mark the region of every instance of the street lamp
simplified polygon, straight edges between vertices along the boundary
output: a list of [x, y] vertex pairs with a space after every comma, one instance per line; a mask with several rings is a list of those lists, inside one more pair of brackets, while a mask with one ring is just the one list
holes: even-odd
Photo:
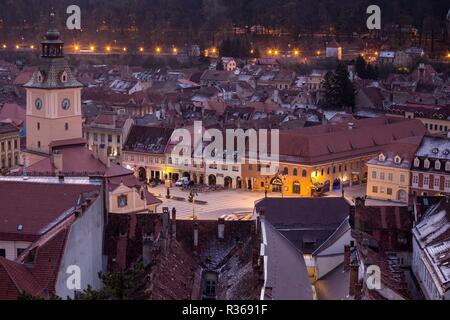
[[192, 189], [189, 194], [189, 201], [193, 202], [192, 203], [192, 220], [197, 220], [197, 216], [195, 214], [195, 197], [198, 196], [197, 192], [193, 189]]

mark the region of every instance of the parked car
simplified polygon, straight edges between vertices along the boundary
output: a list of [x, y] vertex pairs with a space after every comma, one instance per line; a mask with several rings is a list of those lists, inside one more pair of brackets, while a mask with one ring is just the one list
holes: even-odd
[[175, 182], [175, 186], [185, 186], [189, 185], [189, 178], [185, 177], [183, 177], [181, 178]]

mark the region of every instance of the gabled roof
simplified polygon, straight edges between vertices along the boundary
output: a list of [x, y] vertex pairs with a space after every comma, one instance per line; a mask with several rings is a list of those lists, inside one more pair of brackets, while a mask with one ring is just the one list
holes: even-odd
[[29, 269], [27, 269], [25, 265], [20, 263], [8, 260], [6, 258], [0, 257], [0, 300], [15, 300], [21, 293], [25, 292], [35, 296], [41, 296], [43, 292], [43, 288], [33, 276]]
[[[348, 216], [350, 211], [350, 205], [346, 199], [338, 197], [330, 197], [328, 198], [265, 198], [258, 202], [255, 207], [258, 213], [263, 211], [265, 217], [268, 221], [300, 250], [304, 253], [312, 253], [333, 234]], [[305, 246], [305, 243], [310, 243], [312, 246]]]
[[81, 194], [94, 191], [100, 188], [95, 185], [83, 185], [27, 182], [7, 181], [0, 181], [0, 200], [1, 204], [0, 217], [0, 240], [15, 240], [32, 241], [36, 239], [44, 232], [46, 227], [65, 215], [66, 211], [76, 206]]
[[261, 299], [288, 300], [312, 300], [313, 297], [312, 286], [309, 279], [305, 262], [303, 257], [303, 253], [299, 250], [287, 239], [279, 232], [265, 219], [261, 219], [261, 226], [263, 230], [264, 264], [264, 286], [261, 295]]

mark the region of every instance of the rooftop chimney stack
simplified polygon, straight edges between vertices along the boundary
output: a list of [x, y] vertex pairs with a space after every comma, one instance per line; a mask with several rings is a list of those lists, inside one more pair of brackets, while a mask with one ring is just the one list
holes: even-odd
[[225, 221], [225, 219], [223, 218], [219, 218], [218, 221], [218, 239], [219, 239], [223, 240], [224, 238]]
[[98, 160], [100, 160], [103, 164], [109, 168], [110, 166], [110, 161], [109, 161], [107, 148], [105, 144], [101, 144], [99, 147], [98, 152]]
[[58, 150], [54, 150], [52, 154], [52, 158], [51, 159], [53, 164], [55, 168], [56, 174], [58, 174], [63, 171], [63, 155]]
[[171, 225], [172, 231], [171, 229], [172, 234], [172, 238], [176, 239], [176, 209], [174, 208], [172, 208], [172, 218]]
[[163, 210], [161, 217], [162, 217], [162, 228], [163, 234], [166, 238], [169, 232], [169, 217], [170, 219], [169, 209], [168, 207], [164, 207]]
[[351, 252], [350, 245], [345, 245], [344, 248], [344, 270], [348, 270], [350, 266], [350, 256]]
[[193, 238], [194, 243], [194, 248], [197, 248], [198, 246], [198, 224], [196, 221], [194, 224], [194, 235], [193, 233], [194, 239]]

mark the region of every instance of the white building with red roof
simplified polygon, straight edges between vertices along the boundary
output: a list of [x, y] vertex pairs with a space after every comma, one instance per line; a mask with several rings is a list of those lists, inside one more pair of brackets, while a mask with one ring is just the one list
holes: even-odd
[[69, 277], [80, 271], [79, 289], [86, 289], [89, 284], [94, 288], [98, 288], [102, 285], [97, 273], [105, 270], [102, 258], [105, 208], [101, 181], [85, 178], [68, 178], [64, 179], [49, 177], [30, 178], [16, 177], [1, 177], [0, 182], [0, 196], [2, 203], [0, 233], [0, 299], [13, 300], [23, 293], [43, 298], [47, 296], [73, 297], [76, 287], [67, 286]]

